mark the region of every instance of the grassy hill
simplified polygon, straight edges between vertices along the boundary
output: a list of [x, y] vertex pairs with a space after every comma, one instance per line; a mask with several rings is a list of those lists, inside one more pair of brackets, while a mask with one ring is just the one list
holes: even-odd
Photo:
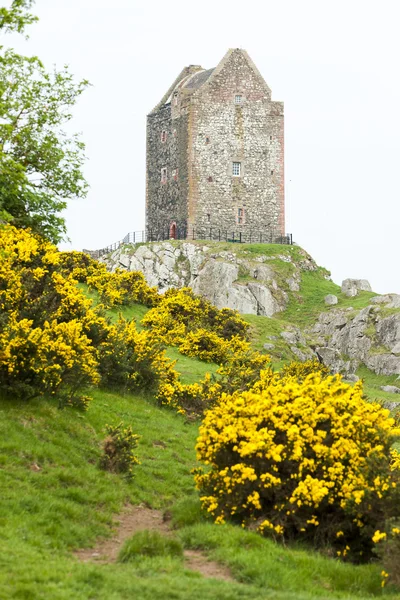
[[[40, 398], [26, 402], [0, 396], [0, 599], [43, 600], [110, 600], [137, 598], [141, 600], [217, 600], [268, 599], [285, 600], [338, 599], [357, 600], [386, 596], [400, 600], [400, 592], [389, 588], [382, 591], [379, 563], [362, 566], [351, 565], [298, 546], [285, 547], [250, 531], [230, 525], [216, 525], [202, 515], [191, 471], [196, 466], [195, 447], [199, 424], [158, 405], [151, 396], [122, 394], [97, 389], [92, 392], [93, 400], [85, 413], [71, 408], [59, 409], [57, 399]], [[309, 325], [325, 307], [324, 296], [334, 292], [339, 298], [339, 306], [363, 307], [372, 294], [364, 293], [350, 300], [340, 294], [339, 287], [326, 278], [326, 271], [303, 272], [300, 291], [292, 295], [286, 310], [272, 319], [252, 315], [245, 317], [252, 327], [253, 346], [261, 350], [267, 336], [276, 336], [290, 324]], [[184, 557], [167, 551], [150, 556], [144, 545], [136, 558], [125, 563], [98, 552], [99, 540], [111, 539], [122, 548], [123, 542], [117, 519], [133, 505], [145, 507], [150, 511], [162, 511], [165, 522], [158, 533], [165, 538], [177, 540], [186, 552]], [[137, 453], [140, 460], [131, 479], [104, 471], [100, 467], [106, 425], [115, 425], [122, 421], [141, 437]], [[200, 381], [208, 371], [215, 374], [217, 367], [180, 354], [176, 348], [167, 348], [168, 356], [173, 359], [184, 383]], [[187, 558], [190, 552], [228, 568], [229, 578], [202, 576]], [[379, 390], [380, 385], [394, 382], [394, 378], [378, 377], [363, 369], [360, 373], [367, 383], [367, 391], [371, 398], [393, 398]], [[115, 322], [121, 312], [127, 319], [135, 318], [139, 327], [147, 309], [138, 303], [108, 312]], [[278, 338], [273, 364], [278, 366], [291, 358]], [[257, 256], [260, 248], [243, 248]], [[91, 549], [84, 561], [82, 549]], [[94, 301], [98, 300], [96, 293], [90, 293]]]
[[[59, 410], [54, 401], [43, 399], [25, 403], [0, 400], [1, 419], [0, 424], [1, 485], [0, 516], [2, 535], [0, 598], [37, 599], [102, 599], [119, 598], [223, 599], [266, 598], [307, 600], [311, 598], [329, 598], [364, 599], [381, 595], [379, 565], [354, 567], [300, 548], [285, 548], [256, 534], [231, 526], [218, 526], [204, 520], [200, 513], [199, 503], [190, 471], [196, 464], [194, 449], [198, 426], [140, 396], [125, 396], [97, 391], [88, 412], [80, 413], [72, 409]], [[235, 581], [219, 581], [205, 578], [187, 568], [180, 558], [140, 557], [129, 564], [82, 562], [74, 555], [74, 550], [95, 545], [98, 536], [111, 536], [115, 517], [127, 503], [140, 504], [172, 513], [174, 535], [187, 548], [201, 549], [211, 558], [228, 566]], [[135, 470], [135, 478], [131, 481], [98, 468], [105, 423], [118, 423], [121, 419], [132, 425], [141, 438], [138, 453], [141, 463]], [[386, 591], [393, 599], [400, 596]]]

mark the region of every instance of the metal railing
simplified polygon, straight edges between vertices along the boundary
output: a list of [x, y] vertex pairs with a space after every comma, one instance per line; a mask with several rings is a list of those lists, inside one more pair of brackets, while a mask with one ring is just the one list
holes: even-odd
[[188, 229], [176, 229], [172, 238], [170, 227], [164, 229], [162, 228], [155, 231], [150, 230], [146, 231], [138, 231], [130, 232], [121, 240], [96, 251], [84, 251], [96, 258], [115, 251], [125, 244], [135, 244], [149, 242], [165, 241], [173, 239], [190, 241], [193, 240], [216, 241], [236, 243], [269, 243], [289, 245], [293, 245], [293, 239], [292, 234], [280, 235], [276, 235], [271, 231], [253, 231], [237, 232], [225, 229], [213, 228], [195, 227]]

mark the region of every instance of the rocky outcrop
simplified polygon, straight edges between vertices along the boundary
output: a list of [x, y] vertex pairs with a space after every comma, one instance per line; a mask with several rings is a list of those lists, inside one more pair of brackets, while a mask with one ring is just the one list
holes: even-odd
[[293, 263], [292, 275], [278, 285], [276, 271], [267, 263], [271, 259], [291, 263], [291, 257], [282, 250], [279, 254], [272, 256], [259, 255], [246, 257], [244, 252], [238, 253], [226, 251], [215, 252], [215, 248], [187, 242], [172, 243], [162, 242], [153, 244], [125, 246], [102, 259], [111, 271], [119, 268], [142, 271], [149, 285], [158, 287], [161, 293], [172, 287], [190, 286], [196, 293], [204, 296], [219, 308], [225, 307], [235, 309], [244, 314], [256, 314], [270, 317], [286, 307], [288, 299], [288, 291], [299, 291], [301, 270], [316, 270], [316, 265], [305, 252], [298, 266]]
[[[388, 316], [381, 310], [382, 303], [375, 303], [355, 313], [352, 309], [342, 310], [336, 309], [321, 314], [311, 333], [315, 335], [316, 352], [323, 362], [328, 365], [336, 372], [350, 373], [355, 371], [360, 363], [364, 364], [370, 369], [379, 374], [385, 375], [400, 374], [400, 311]], [[392, 302], [392, 298], [388, 298], [388, 304]]]
[[358, 295], [358, 291], [367, 291], [371, 292], [372, 290], [370, 285], [368, 281], [363, 279], [347, 279], [342, 282], [341, 290], [346, 296], [351, 297]]

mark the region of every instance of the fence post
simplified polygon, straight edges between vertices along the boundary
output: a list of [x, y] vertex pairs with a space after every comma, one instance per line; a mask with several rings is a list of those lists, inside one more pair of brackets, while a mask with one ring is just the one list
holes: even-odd
[[242, 232], [239, 232], [239, 240], [241, 244], [242, 242]]
[[195, 232], [194, 227], [193, 225], [192, 232], [192, 239], [195, 240]]
[[221, 241], [221, 233], [219, 228], [218, 233], [218, 240]]
[[212, 229], [210, 226], [210, 242], [212, 239]]

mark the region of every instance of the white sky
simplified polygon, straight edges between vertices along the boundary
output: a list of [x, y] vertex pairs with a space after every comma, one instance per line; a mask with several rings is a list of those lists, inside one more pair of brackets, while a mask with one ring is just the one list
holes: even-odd
[[399, 31], [400, 3], [396, 0], [209, 0], [189, 1], [88, 0], [37, 0], [35, 11], [41, 21], [29, 29], [30, 39], [26, 43], [14, 36], [7, 41], [28, 54], [37, 54], [48, 66], [68, 64], [75, 76], [88, 78], [93, 85], [76, 106], [73, 130], [82, 132], [89, 158], [84, 170], [91, 187], [86, 201], [71, 201], [66, 216], [71, 249], [103, 247], [144, 226], [145, 184], [145, 136], [146, 114], [155, 106], [184, 65], [200, 64], [205, 68], [215, 67], [229, 47], [245, 47], [271, 88], [273, 99], [285, 102], [286, 199], [287, 231], [293, 233], [295, 241], [311, 253], [318, 263], [331, 270], [336, 283], [347, 277], [368, 278], [375, 292], [400, 292], [399, 246], [400, 188], [400, 124]]

